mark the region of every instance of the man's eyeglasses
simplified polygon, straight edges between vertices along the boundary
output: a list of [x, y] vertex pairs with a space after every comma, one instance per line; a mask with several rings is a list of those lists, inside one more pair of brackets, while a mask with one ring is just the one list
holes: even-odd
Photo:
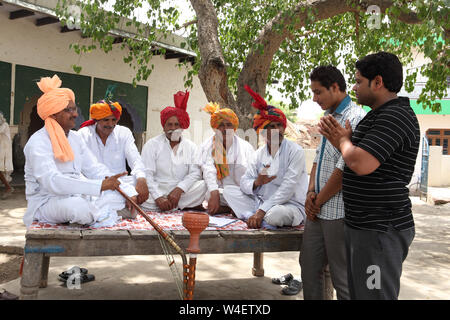
[[74, 107], [67, 107], [62, 110], [63, 111], [69, 113], [73, 113], [77, 112], [77, 108], [76, 106]]

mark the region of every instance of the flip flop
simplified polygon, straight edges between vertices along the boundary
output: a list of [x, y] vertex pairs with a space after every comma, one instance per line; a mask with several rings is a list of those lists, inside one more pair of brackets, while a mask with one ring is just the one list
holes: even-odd
[[282, 294], [285, 295], [295, 295], [299, 293], [302, 290], [303, 286], [302, 282], [294, 279], [289, 282], [288, 286], [284, 287], [282, 290]]
[[[79, 275], [80, 279], [80, 283], [85, 283], [96, 280], [95, 279], [95, 276], [92, 274], [88, 274], [80, 273]], [[66, 279], [62, 279], [60, 278], [59, 280], [65, 283], [67, 283], [68, 278]], [[76, 280], [77, 282], [76, 276], [72, 279], [72, 284], [75, 284]]]
[[4, 292], [0, 293], [0, 300], [18, 300], [19, 297], [18, 296], [11, 293], [4, 289], [2, 289], [3, 291]]
[[280, 285], [288, 285], [291, 280], [293, 280], [293, 275], [291, 273], [287, 273], [289, 274], [284, 275], [279, 278], [272, 278], [272, 283]]
[[[63, 272], [62, 273], [58, 275], [58, 280], [65, 282], [69, 277], [71, 275], [77, 271], [73, 269], [78, 267], [75, 266], [68, 270]], [[82, 274], [86, 274], [88, 273], [88, 269], [83, 268], [79, 268], [81, 273]]]

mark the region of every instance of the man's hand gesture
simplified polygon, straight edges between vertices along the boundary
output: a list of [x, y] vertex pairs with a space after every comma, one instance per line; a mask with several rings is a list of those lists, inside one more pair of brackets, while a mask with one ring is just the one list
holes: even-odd
[[260, 172], [257, 178], [254, 182], [254, 186], [253, 184], [254, 189], [265, 184], [269, 183], [277, 177], [278, 176], [271, 176], [269, 177], [267, 173], [267, 169], [271, 166], [269, 165], [265, 166], [264, 166], [263, 170]]
[[110, 177], [105, 177], [105, 178], [102, 183], [101, 187], [101, 191], [110, 190], [116, 190], [116, 188], [118, 188], [120, 184], [119, 178], [125, 175], [127, 175], [127, 172], [123, 172]]
[[137, 198], [137, 204], [139, 204], [139, 205], [146, 201], [149, 197], [149, 192], [147, 183], [145, 178], [138, 178], [136, 183], [136, 187], [135, 188], [138, 193]]
[[172, 208], [174, 208], [178, 207], [178, 203], [183, 192], [184, 192], [181, 188], [177, 187], [171, 191], [167, 197], [171, 204], [172, 204]]
[[259, 209], [258, 209], [255, 214], [250, 217], [247, 222], [248, 227], [254, 229], [258, 229], [261, 227], [263, 219], [265, 215], [265, 213], [263, 210]]
[[218, 190], [211, 191], [210, 198], [208, 202], [208, 210], [207, 210], [210, 215], [212, 215], [216, 214], [220, 207], [220, 194]]

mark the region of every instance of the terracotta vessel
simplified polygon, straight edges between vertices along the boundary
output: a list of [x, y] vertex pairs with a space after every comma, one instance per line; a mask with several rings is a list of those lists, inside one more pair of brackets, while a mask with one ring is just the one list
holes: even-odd
[[199, 237], [201, 232], [208, 226], [209, 222], [209, 215], [205, 213], [197, 212], [184, 212], [182, 219], [183, 226], [190, 232], [190, 242], [186, 252], [193, 253], [200, 253], [199, 241]]

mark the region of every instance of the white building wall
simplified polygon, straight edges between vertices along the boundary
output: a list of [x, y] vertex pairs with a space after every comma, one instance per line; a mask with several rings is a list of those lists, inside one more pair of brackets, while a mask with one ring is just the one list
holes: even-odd
[[[128, 83], [132, 83], [135, 72], [129, 65], [123, 62], [124, 51], [120, 50], [121, 44], [113, 45], [114, 49], [106, 54], [98, 49], [86, 54], [78, 55], [69, 47], [71, 43], [92, 44], [92, 39], [82, 39], [79, 31], [59, 33], [60, 26], [58, 23], [38, 27], [34, 25], [36, 17], [29, 17], [20, 19], [10, 20], [7, 11], [0, 11], [0, 61], [75, 74], [70, 65], [76, 64], [82, 67], [81, 75], [100, 78]], [[145, 140], [162, 132], [159, 113], [165, 106], [174, 106], [173, 94], [180, 90], [185, 91], [183, 78], [187, 73], [185, 69], [176, 68], [177, 59], [166, 60], [160, 56], [155, 56], [152, 60], [155, 68], [148, 80], [137, 83], [148, 87], [148, 103], [146, 133]], [[200, 141], [209, 129], [209, 116], [201, 110], [207, 102], [198, 78], [195, 78], [188, 103], [188, 110], [191, 120], [191, 126], [189, 130], [193, 139], [196, 125], [201, 127], [202, 137], [194, 140]]]

